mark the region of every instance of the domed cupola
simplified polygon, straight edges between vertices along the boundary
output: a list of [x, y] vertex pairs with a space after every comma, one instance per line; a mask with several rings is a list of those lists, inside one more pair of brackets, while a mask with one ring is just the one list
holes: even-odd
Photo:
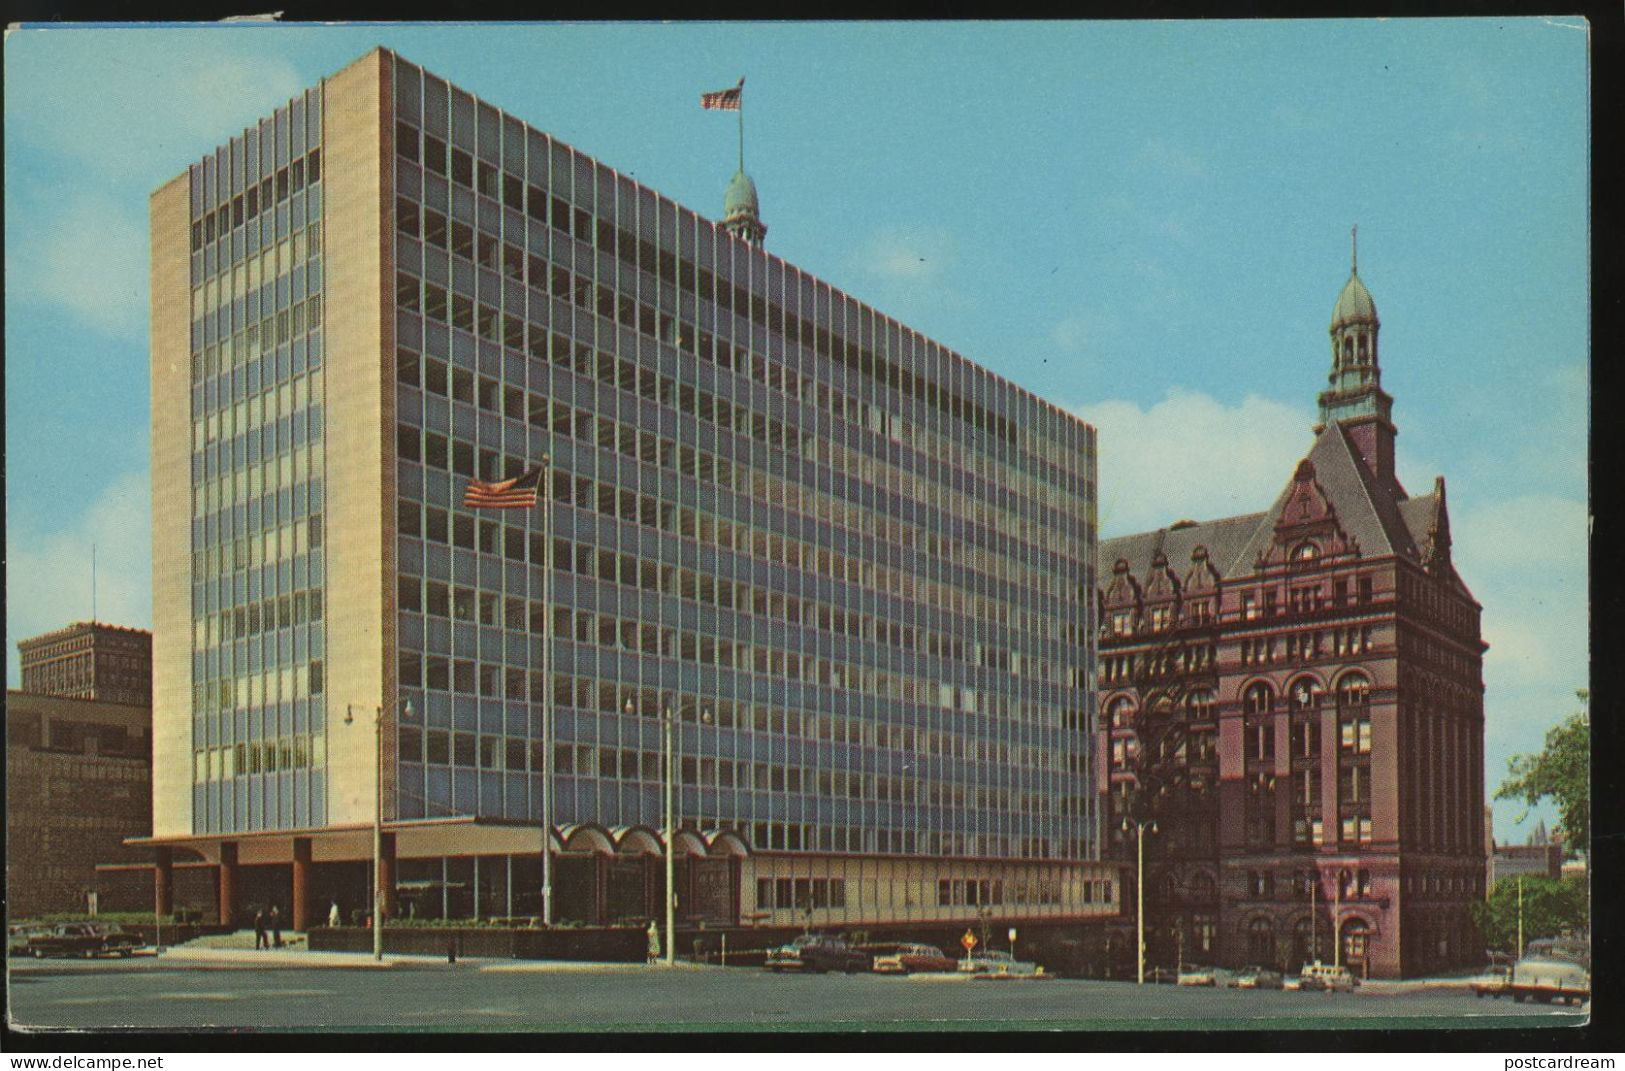
[[767, 229], [760, 219], [759, 201], [755, 183], [741, 168], [732, 178], [725, 193], [723, 227], [737, 237], [754, 244], [760, 244], [765, 237]]
[[1368, 290], [1358, 275], [1356, 266], [1339, 297], [1333, 313], [1330, 330], [1335, 333], [1341, 328], [1357, 324], [1367, 324], [1375, 328], [1379, 323], [1375, 304]]

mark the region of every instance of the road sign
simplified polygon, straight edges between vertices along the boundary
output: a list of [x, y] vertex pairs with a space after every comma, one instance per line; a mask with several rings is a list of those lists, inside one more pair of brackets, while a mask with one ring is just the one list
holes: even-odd
[[961, 943], [968, 954], [978, 943], [977, 937], [968, 929], [961, 939]]

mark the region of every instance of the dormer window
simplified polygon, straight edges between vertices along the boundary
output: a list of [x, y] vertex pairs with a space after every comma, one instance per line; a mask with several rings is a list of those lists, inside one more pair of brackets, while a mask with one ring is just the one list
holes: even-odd
[[1296, 564], [1311, 564], [1319, 560], [1320, 550], [1317, 544], [1310, 540], [1305, 540], [1291, 550], [1290, 560]]

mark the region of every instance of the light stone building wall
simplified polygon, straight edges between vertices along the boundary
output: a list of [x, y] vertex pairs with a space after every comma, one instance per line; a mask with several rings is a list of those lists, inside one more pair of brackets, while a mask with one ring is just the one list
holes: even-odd
[[151, 448], [153, 588], [152, 692], [153, 714], [153, 829], [156, 836], [192, 834], [192, 651], [190, 337], [189, 181], [185, 172], [156, 191], [151, 198]]

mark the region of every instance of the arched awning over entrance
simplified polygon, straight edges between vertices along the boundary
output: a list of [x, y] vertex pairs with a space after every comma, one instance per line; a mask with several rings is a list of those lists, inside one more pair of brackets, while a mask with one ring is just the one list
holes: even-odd
[[730, 830], [712, 830], [705, 834], [709, 853], [713, 857], [747, 857], [750, 853], [749, 844], [737, 833]]
[[612, 830], [617, 854], [624, 856], [657, 855], [663, 854], [663, 845], [657, 833], [645, 826], [621, 826]]
[[678, 829], [674, 837], [674, 856], [681, 857], [705, 857], [709, 854], [707, 845], [702, 835], [692, 829]]
[[564, 851], [574, 853], [584, 853], [610, 855], [615, 854], [615, 845], [613, 837], [604, 827], [589, 823], [564, 825], [559, 831]]

